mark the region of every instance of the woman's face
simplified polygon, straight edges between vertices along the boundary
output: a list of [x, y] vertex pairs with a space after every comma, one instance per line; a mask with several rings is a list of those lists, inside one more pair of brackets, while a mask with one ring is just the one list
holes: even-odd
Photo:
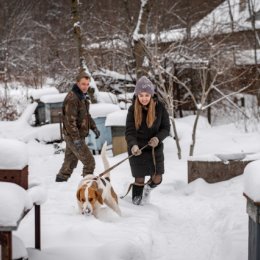
[[145, 106], [148, 105], [151, 99], [151, 95], [149, 93], [145, 92], [142, 92], [138, 94], [138, 99], [141, 104], [141, 105]]

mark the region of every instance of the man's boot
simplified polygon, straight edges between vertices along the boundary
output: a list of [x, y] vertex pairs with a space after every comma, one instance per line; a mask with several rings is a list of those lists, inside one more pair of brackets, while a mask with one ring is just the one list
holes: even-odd
[[132, 200], [133, 204], [138, 205], [140, 205], [142, 201], [142, 197], [143, 191], [144, 186], [143, 185], [139, 185], [133, 184], [132, 189]]
[[64, 177], [66, 176], [61, 175], [57, 174], [59, 175], [56, 175], [56, 179], [55, 182], [67, 182], [68, 178]]

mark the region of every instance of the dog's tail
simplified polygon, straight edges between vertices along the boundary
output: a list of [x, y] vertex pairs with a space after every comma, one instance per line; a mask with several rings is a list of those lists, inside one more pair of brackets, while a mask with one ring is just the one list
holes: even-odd
[[[105, 170], [109, 168], [110, 166], [109, 161], [108, 161], [106, 152], [107, 146], [107, 142], [105, 142], [102, 147], [101, 153], [101, 157], [103, 162], [104, 168]], [[108, 172], [103, 176], [106, 177], [110, 177], [110, 172]]]

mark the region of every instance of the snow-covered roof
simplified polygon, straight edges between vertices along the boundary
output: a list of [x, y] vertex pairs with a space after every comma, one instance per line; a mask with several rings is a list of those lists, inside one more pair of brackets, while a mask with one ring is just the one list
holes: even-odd
[[12, 139], [6, 139], [0, 138], [0, 148], [1, 146], [0, 153], [0, 169], [13, 169], [20, 170], [24, 168], [24, 167], [28, 165], [28, 153], [26, 144], [20, 141]]
[[251, 199], [255, 202], [260, 202], [260, 188], [259, 190], [260, 184], [260, 175], [259, 171], [260, 167], [260, 160], [258, 160], [248, 164], [245, 168], [244, 173], [244, 193]]
[[110, 77], [116, 80], [120, 80], [133, 82], [132, 81], [132, 77], [130, 75], [126, 74], [121, 74], [117, 72], [105, 69], [100, 70], [96, 71], [93, 74], [93, 76], [101, 76]]
[[[255, 54], [254, 50], [245, 50], [243, 51], [239, 51], [235, 53], [235, 61], [236, 65], [254, 65], [255, 63]], [[256, 50], [257, 65], [258, 64], [260, 63], [260, 50]]]
[[46, 88], [36, 89], [30, 89], [29, 92], [29, 96], [33, 98], [35, 100], [41, 99], [40, 98], [41, 96], [51, 94], [57, 94], [60, 92], [54, 87], [44, 87]]
[[[228, 33], [232, 32], [232, 24], [230, 14], [230, 9], [233, 17], [233, 26], [234, 31], [241, 31], [245, 30], [252, 29], [252, 25], [250, 21], [250, 15], [248, 6], [248, 2], [246, 2], [244, 8], [241, 8], [241, 0], [230, 0], [230, 8], [227, 0], [226, 0], [206, 16], [197, 23], [191, 28], [191, 33], [194, 37], [212, 33], [216, 34], [223, 33]], [[260, 1], [254, 1], [254, 11], [259, 11], [260, 7]], [[255, 27], [259, 28], [259, 22], [257, 22]]]
[[156, 41], [156, 37], [158, 37], [157, 41], [162, 43], [167, 42], [172, 42], [182, 40], [186, 35], [186, 29], [180, 28], [182, 29], [174, 29], [166, 31], [163, 31], [159, 33], [159, 37], [155, 34], [153, 33], [149, 35], [151, 42], [155, 42]]
[[63, 102], [67, 94], [68, 93], [63, 93], [59, 94], [56, 94], [44, 95], [40, 97], [40, 101], [44, 103], [58, 103]]
[[[191, 31], [191, 36], [196, 37], [209, 34], [229, 33], [232, 32], [228, 1], [226, 0], [194, 25], [192, 26]], [[241, 9], [240, 4], [240, 0], [230, 0], [231, 9], [234, 25], [234, 31], [252, 30], [252, 24], [250, 18], [249, 9], [246, 2], [245, 8]], [[174, 29], [166, 31], [160, 32], [158, 37], [155, 34], [151, 34], [148, 36], [153, 43], [157, 37], [158, 42], [171, 42], [183, 40], [186, 36], [187, 32], [185, 27], [180, 29]], [[260, 11], [260, 1], [256, 0], [256, 1], [253, 0], [254, 4], [254, 9], [256, 13]], [[258, 30], [260, 27], [260, 21], [256, 19], [255, 25]]]
[[112, 113], [108, 114], [105, 122], [105, 126], [125, 126], [126, 124], [127, 110], [119, 110]]
[[90, 113], [92, 117], [93, 118], [102, 117], [106, 117], [108, 114], [118, 110], [120, 110], [120, 108], [119, 106], [115, 104], [103, 103], [97, 103], [95, 104], [91, 104], [90, 107]]
[[86, 46], [89, 49], [103, 49], [101, 48], [105, 49], [118, 48], [126, 48], [127, 46], [127, 45], [123, 40], [119, 39], [114, 39], [112, 40], [108, 40], [97, 43], [93, 43]]
[[109, 103], [116, 104], [118, 103], [117, 96], [115, 94], [108, 92], [102, 92], [100, 91], [99, 93], [101, 102], [105, 103]]

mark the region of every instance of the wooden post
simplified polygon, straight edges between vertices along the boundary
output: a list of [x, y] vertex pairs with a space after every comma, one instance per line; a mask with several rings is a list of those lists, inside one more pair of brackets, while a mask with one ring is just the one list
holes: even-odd
[[248, 260], [260, 260], [260, 203], [256, 203], [250, 199], [250, 198], [245, 195], [247, 199], [247, 212], [249, 216], [249, 225], [248, 244]]
[[12, 260], [12, 232], [10, 231], [1, 231], [0, 234], [0, 238], [1, 250], [2, 260]]
[[41, 248], [41, 238], [40, 221], [41, 223], [40, 218], [40, 205], [35, 205], [35, 248], [40, 250]]

